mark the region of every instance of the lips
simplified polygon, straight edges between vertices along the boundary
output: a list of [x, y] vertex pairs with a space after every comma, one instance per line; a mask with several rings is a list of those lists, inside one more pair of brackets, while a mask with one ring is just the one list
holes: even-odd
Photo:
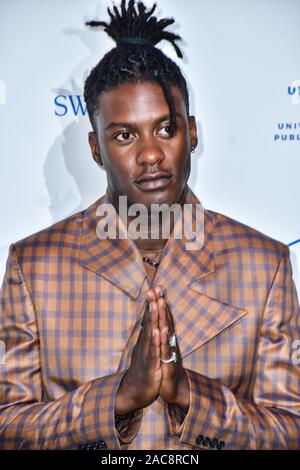
[[136, 183], [140, 189], [148, 191], [163, 189], [168, 186], [172, 178], [172, 174], [165, 172], [158, 172], [160, 173], [142, 175], [137, 181], [136, 179]]

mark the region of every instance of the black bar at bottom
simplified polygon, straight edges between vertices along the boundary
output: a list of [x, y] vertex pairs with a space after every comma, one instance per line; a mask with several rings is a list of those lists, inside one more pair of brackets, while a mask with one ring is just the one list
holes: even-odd
[[23, 465], [28, 463], [33, 464], [45, 464], [49, 465], [59, 463], [66, 463], [69, 465], [76, 465], [80, 464], [89, 465], [88, 469], [94, 466], [99, 470], [99, 466], [105, 467], [117, 465], [133, 469], [138, 468], [142, 465], [200, 465], [214, 463], [219, 464], [220, 468], [228, 464], [232, 464], [236, 463], [245, 465], [258, 463], [263, 464], [267, 464], [285, 465], [290, 464], [299, 459], [299, 451], [222, 451], [214, 450], [170, 451], [156, 450], [142, 451], [115, 451], [111, 450], [93, 451], [75, 451], [53, 450], [39, 451], [22, 450], [18, 451], [0, 451], [0, 468], [3, 463], [19, 464]]

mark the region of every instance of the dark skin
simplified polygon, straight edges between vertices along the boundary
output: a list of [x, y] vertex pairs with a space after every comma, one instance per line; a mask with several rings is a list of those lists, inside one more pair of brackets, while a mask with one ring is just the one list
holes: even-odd
[[[188, 116], [183, 98], [179, 89], [172, 85], [171, 90], [176, 110], [177, 130], [172, 137], [169, 132], [170, 112], [162, 89], [158, 83], [139, 82], [135, 84], [124, 84], [102, 94], [99, 99], [99, 108], [97, 118], [97, 132], [89, 132], [89, 141], [93, 157], [97, 163], [103, 167], [107, 173], [108, 193], [117, 210], [120, 195], [127, 195], [129, 205], [140, 202], [150, 209], [151, 204], [166, 204], [182, 203], [184, 198], [190, 171], [190, 157], [191, 149], [197, 147], [197, 130], [194, 116]], [[148, 290], [146, 294], [150, 308], [145, 308], [140, 335], [133, 351], [130, 366], [123, 378], [116, 396], [115, 409], [117, 414], [124, 414], [130, 411], [148, 406], [159, 397], [166, 403], [180, 406], [187, 412], [189, 405], [189, 383], [182, 363], [178, 346], [171, 348], [168, 343], [169, 335], [175, 332], [172, 315], [165, 298], [160, 295], [164, 291], [160, 285]], [[163, 171], [171, 175], [168, 184], [163, 188], [148, 190], [141, 188], [136, 182], [142, 175]], [[166, 239], [143, 239], [135, 240], [137, 247], [149, 251], [164, 247]], [[168, 359], [176, 349], [177, 363], [163, 364], [160, 359]]]

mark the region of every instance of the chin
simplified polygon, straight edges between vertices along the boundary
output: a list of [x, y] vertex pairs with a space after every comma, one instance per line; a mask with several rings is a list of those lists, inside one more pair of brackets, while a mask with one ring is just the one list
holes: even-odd
[[159, 194], [150, 201], [150, 203], [148, 199], [148, 204], [144, 204], [147, 205], [150, 209], [151, 204], [160, 204], [158, 205], [166, 204], [169, 206], [171, 206], [176, 203], [177, 203], [179, 199], [179, 195], [175, 196], [173, 193], [173, 195], [163, 194]]

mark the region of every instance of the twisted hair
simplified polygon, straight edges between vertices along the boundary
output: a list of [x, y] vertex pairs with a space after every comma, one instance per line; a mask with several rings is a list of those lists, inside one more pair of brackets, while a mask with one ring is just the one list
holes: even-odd
[[126, 7], [126, 0], [122, 0], [119, 9], [113, 4], [113, 13], [109, 8], [107, 9], [110, 19], [110, 23], [95, 20], [85, 23], [91, 27], [102, 27], [107, 34], [116, 42], [116, 47], [110, 50], [91, 71], [85, 82], [84, 91], [84, 96], [90, 120], [94, 130], [96, 130], [96, 115], [98, 110], [100, 94], [126, 83], [135, 83], [141, 81], [158, 83], [162, 87], [170, 112], [170, 135], [174, 134], [176, 130], [176, 118], [174, 101], [170, 89], [170, 85], [177, 86], [183, 97], [188, 115], [189, 113], [189, 101], [187, 85], [179, 67], [156, 46], [161, 40], [168, 40], [174, 48], [178, 57], [183, 58], [182, 53], [176, 42], [182, 38], [178, 35], [164, 29], [175, 22], [174, 18], [166, 18], [158, 20], [154, 14], [156, 7], [156, 3], [148, 10], [142, 1], [129, 0]]

